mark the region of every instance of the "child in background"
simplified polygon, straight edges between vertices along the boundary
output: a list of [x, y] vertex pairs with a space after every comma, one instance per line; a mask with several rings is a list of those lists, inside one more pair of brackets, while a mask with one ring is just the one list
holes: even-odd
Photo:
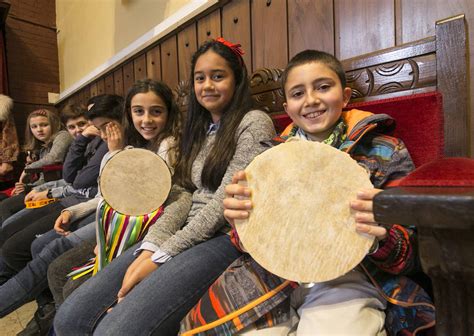
[[[386, 335], [385, 320], [390, 335], [426, 328], [433, 324], [433, 306], [428, 303], [417, 306], [416, 301], [430, 301], [425, 293], [406, 278], [397, 275], [413, 272], [417, 266], [416, 241], [414, 229], [393, 224], [389, 229], [376, 224], [372, 210], [372, 200], [379, 189], [359, 191], [357, 199], [350, 204], [355, 213], [357, 232], [375, 236], [377, 244], [360, 265], [350, 272], [334, 280], [298, 287], [296, 283], [284, 289], [281, 293], [248, 310], [245, 315], [241, 309], [233, 319], [226, 319], [229, 315], [282, 284], [284, 280], [263, 269], [249, 255], [244, 255], [227, 269], [183, 320], [182, 331], [189, 331], [183, 335], [287, 335], [296, 333], [302, 335]], [[302, 140], [324, 142], [349, 154], [370, 172], [371, 181], [376, 189], [396, 185], [397, 181], [408, 174], [414, 167], [407, 149], [400, 140], [387, 135], [393, 128], [393, 121], [389, 116], [356, 110], [342, 111], [350, 99], [351, 89], [346, 87], [345, 74], [340, 62], [330, 54], [307, 49], [293, 57], [282, 75], [282, 84], [286, 100], [283, 106], [293, 122], [275, 141], [275, 145], [285, 141], [292, 136]], [[227, 197], [224, 201], [226, 219], [232, 224], [235, 219], [247, 218], [252, 205], [249, 199], [252, 190], [236, 183], [240, 180], [245, 180], [245, 172], [240, 172], [234, 176], [233, 183], [226, 188]], [[228, 272], [235, 272], [242, 275], [236, 289], [225, 282]], [[407, 310], [397, 307], [388, 311], [390, 317], [386, 319], [387, 302], [409, 301]], [[251, 277], [257, 269], [268, 277]], [[380, 291], [377, 282], [371, 282], [374, 278], [378, 280], [385, 292]], [[234, 242], [241, 248], [235, 231]], [[387, 297], [396, 292], [396, 301]], [[394, 316], [393, 311], [404, 316], [400, 319]], [[234, 195], [241, 196], [245, 199], [235, 199]], [[218, 313], [215, 307], [224, 307]]]
[[[24, 150], [27, 154], [27, 156], [25, 168], [40, 168], [47, 165], [63, 162], [69, 147], [73, 139], [69, 133], [63, 129], [61, 122], [57, 114], [45, 109], [40, 109], [30, 113], [27, 119], [27, 125]], [[23, 171], [12, 192], [12, 197], [1, 202], [0, 205], [0, 213], [2, 223], [10, 216], [24, 208], [25, 188], [25, 172]], [[44, 183], [44, 179], [41, 173], [39, 179], [33, 182], [31, 186], [38, 186]]]
[[222, 202], [224, 195], [224, 186], [229, 183], [234, 173], [242, 169], [264, 149], [260, 142], [273, 138], [274, 130], [271, 120], [264, 112], [251, 109], [252, 105], [246, 68], [243, 62], [241, 46], [220, 39], [204, 43], [193, 56], [191, 67], [192, 80], [190, 88], [189, 108], [186, 124], [180, 145], [174, 177], [175, 187], [183, 193], [192, 192], [192, 205], [182, 205], [177, 202], [167, 202], [164, 213], [150, 229], [143, 242], [131, 248], [72, 293], [61, 306], [55, 319], [54, 329], [58, 335], [81, 334], [140, 335], [154, 333], [160, 335], [176, 335], [180, 320], [217, 276], [241, 254], [230, 244], [223, 214]]

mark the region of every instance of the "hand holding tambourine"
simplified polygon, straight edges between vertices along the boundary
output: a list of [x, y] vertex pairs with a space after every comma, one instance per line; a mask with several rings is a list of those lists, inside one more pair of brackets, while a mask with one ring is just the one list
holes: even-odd
[[[365, 209], [377, 191], [373, 189], [367, 171], [347, 154], [327, 145], [308, 141], [292, 141], [274, 147], [255, 158], [245, 171], [248, 186], [233, 184], [226, 187], [226, 194], [250, 196], [250, 201], [226, 198], [224, 202], [226, 219], [233, 220], [241, 242], [245, 248], [259, 264], [271, 272], [285, 279], [303, 282], [322, 282], [336, 278], [346, 273], [359, 264], [368, 252], [374, 241], [374, 233], [362, 234], [356, 230], [355, 212], [350, 205], [357, 203], [355, 208]], [[353, 202], [363, 189], [369, 201]], [[241, 173], [234, 178], [234, 182], [245, 177]], [[383, 236], [385, 228], [380, 228]]]

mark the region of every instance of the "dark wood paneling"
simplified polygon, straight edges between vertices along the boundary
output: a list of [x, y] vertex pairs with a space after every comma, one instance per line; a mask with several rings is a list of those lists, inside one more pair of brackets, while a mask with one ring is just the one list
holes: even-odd
[[245, 53], [243, 57], [245, 63], [250, 72], [252, 68], [252, 57], [250, 23], [250, 5], [249, 0], [243, 0], [231, 2], [223, 7], [222, 12], [222, 34], [224, 38], [234, 43], [240, 43]]
[[136, 81], [141, 79], [145, 79], [147, 77], [146, 66], [146, 56], [147, 55], [143, 54], [134, 59], [133, 64], [134, 62], [134, 80]]
[[90, 97], [92, 97], [97, 96], [98, 93], [97, 82], [95, 82], [90, 85]]
[[271, 67], [282, 68], [286, 66], [288, 59], [287, 16], [286, 0], [269, 0], [267, 1], [252, 1], [252, 42], [253, 70], [264, 67]]
[[134, 83], [134, 65], [133, 61], [130, 61], [124, 65], [123, 68], [123, 82], [124, 96], [126, 95], [128, 91]]
[[55, 5], [55, 0], [15, 0], [11, 1], [7, 1], [11, 3], [10, 15], [17, 17], [30, 22], [37, 25], [40, 25], [54, 29], [56, 24]]
[[160, 45], [157, 45], [146, 53], [147, 73], [147, 77], [151, 79], [157, 80], [161, 80], [161, 64]]
[[104, 80], [105, 86], [105, 93], [108, 94], [114, 94], [114, 80], [113, 73], [111, 73], [107, 75]]
[[162, 73], [162, 80], [169, 86], [173, 89], [177, 86], [178, 82], [178, 69], [177, 46], [177, 42], [176, 35], [175, 35], [162, 42], [161, 46], [161, 51]]
[[102, 78], [97, 81], [97, 95], [101, 95], [105, 93], [105, 80]]
[[[397, 29], [398, 43], [404, 43], [431, 36], [435, 34], [435, 27], [434, 23], [439, 20], [462, 13], [466, 13], [469, 41], [469, 51], [470, 65], [469, 74], [471, 84], [468, 93], [470, 97], [474, 97], [474, 61], [474, 22], [474, 1], [470, 0], [452, 0], [448, 1], [438, 0], [420, 0], [414, 1], [408, 0], [396, 0], [399, 3], [397, 15]], [[474, 157], [474, 136], [471, 135], [474, 131], [474, 99], [470, 99], [470, 108], [471, 114], [470, 123], [470, 140], [471, 156]]]
[[113, 72], [114, 82], [114, 91], [116, 95], [123, 96], [124, 94], [123, 75], [122, 67]]
[[83, 99], [85, 103], [86, 105], [88, 101], [91, 97], [90, 90], [90, 86], [86, 86], [82, 91]]
[[289, 44], [289, 58], [301, 51], [307, 49], [314, 49], [324, 51], [333, 54], [335, 53], [334, 38], [333, 0], [320, 0], [316, 1], [308, 0], [293, 0], [288, 2], [288, 22]]
[[220, 10], [219, 8], [205, 17], [199, 20], [197, 24], [198, 34], [198, 44], [200, 45], [206, 41], [210, 39], [214, 39], [221, 36], [221, 23]]
[[395, 44], [395, 9], [393, 0], [361, 0], [357, 1], [347, 0], [335, 0], [335, 26], [336, 56], [340, 59], [345, 59], [366, 53], [394, 46]]
[[180, 32], [179, 32], [177, 37], [178, 41], [178, 57], [179, 79], [181, 80], [190, 79], [191, 64], [191, 60], [192, 56], [197, 49], [196, 25], [192, 24]]

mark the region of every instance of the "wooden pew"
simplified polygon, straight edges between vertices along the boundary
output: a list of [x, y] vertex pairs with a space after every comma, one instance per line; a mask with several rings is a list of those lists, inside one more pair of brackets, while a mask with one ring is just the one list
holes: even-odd
[[[397, 116], [399, 103], [400, 109], [413, 100], [408, 120], [413, 117], [414, 122], [401, 124], [400, 131], [409, 137], [400, 136], [406, 143], [418, 167], [439, 160], [443, 157], [469, 157], [468, 132], [469, 109], [468, 100], [467, 34], [464, 14], [436, 22], [435, 36], [342, 61], [347, 77], [347, 83], [353, 90], [350, 106], [372, 111], [381, 102], [395, 106], [389, 114], [396, 119], [407, 119], [407, 115]], [[439, 186], [416, 186], [393, 188], [380, 193], [375, 199], [374, 208], [376, 220], [382, 223], [401, 223], [414, 224], [418, 227], [421, 264], [425, 272], [431, 278], [437, 312], [437, 335], [472, 335], [474, 331], [474, 203], [474, 181], [470, 180], [465, 187]], [[258, 69], [250, 77], [252, 95], [256, 105], [267, 111], [274, 121], [277, 131], [281, 131], [290, 121], [283, 109], [284, 96], [280, 84], [281, 69]], [[434, 131], [438, 126], [441, 137], [434, 143], [438, 148], [424, 150], [423, 146], [432, 139], [414, 137], [410, 134], [419, 130], [431, 118], [438, 118], [440, 125], [432, 125]], [[422, 123], [417, 122], [418, 114], [415, 106], [424, 99], [433, 100], [434, 107], [438, 103], [438, 117], [430, 111], [420, 111], [419, 117]], [[180, 109], [186, 111], [188, 84], [180, 83], [176, 92]]]

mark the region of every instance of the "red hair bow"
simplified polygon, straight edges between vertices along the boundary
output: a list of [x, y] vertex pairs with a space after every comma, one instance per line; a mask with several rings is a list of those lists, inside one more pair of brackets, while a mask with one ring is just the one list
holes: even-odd
[[244, 50], [241, 48], [241, 44], [235, 44], [230, 42], [226, 40], [222, 37], [218, 37], [218, 38], [214, 40], [230, 48], [232, 52], [240, 58], [245, 54]]

